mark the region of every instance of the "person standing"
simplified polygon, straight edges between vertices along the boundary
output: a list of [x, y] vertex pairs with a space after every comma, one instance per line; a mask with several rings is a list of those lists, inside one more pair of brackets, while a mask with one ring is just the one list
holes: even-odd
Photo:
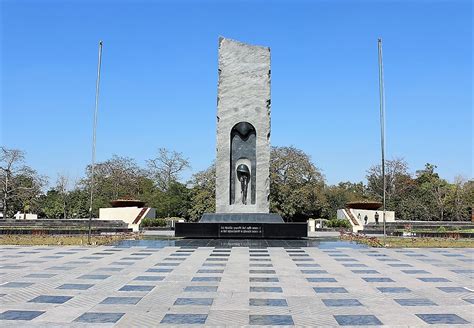
[[379, 215], [377, 211], [375, 214], [375, 222], [377, 226], [379, 223]]
[[365, 225], [367, 225], [368, 221], [368, 217], [366, 214], [364, 218]]

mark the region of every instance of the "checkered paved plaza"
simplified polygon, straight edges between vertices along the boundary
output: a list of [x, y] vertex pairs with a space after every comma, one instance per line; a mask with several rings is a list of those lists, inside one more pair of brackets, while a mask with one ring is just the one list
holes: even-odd
[[329, 247], [304, 247], [296, 243], [287, 242], [253, 245], [239, 242], [216, 246], [211, 243], [184, 241], [171, 246], [155, 247], [153, 243], [128, 247], [3, 247], [0, 251], [0, 327], [87, 327], [216, 326], [260, 326], [264, 325], [309, 326], [370, 326], [431, 327], [474, 326], [474, 249], [388, 249]]

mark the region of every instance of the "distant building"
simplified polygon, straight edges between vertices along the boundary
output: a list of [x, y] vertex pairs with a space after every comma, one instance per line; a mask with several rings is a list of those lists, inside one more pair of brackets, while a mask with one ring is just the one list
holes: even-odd
[[145, 202], [137, 200], [120, 199], [110, 202], [112, 207], [108, 208], [99, 208], [99, 220], [121, 220], [128, 224], [128, 227], [132, 229], [135, 232], [139, 231], [139, 226], [141, 221], [145, 218], [155, 218], [156, 214], [155, 208], [145, 207]]
[[[352, 227], [354, 233], [363, 230], [365, 224], [376, 224], [376, 218], [378, 215], [378, 223], [383, 225], [383, 210], [379, 209], [383, 204], [379, 202], [366, 202], [363, 201], [359, 202], [353, 202], [347, 203], [345, 208], [337, 210], [337, 219], [345, 219], [349, 221]], [[395, 211], [385, 211], [385, 222], [395, 222]], [[367, 222], [363, 219], [367, 217]]]
[[23, 213], [17, 212], [14, 216], [15, 219], [18, 220], [34, 220], [38, 219], [38, 215], [36, 214], [27, 213]]

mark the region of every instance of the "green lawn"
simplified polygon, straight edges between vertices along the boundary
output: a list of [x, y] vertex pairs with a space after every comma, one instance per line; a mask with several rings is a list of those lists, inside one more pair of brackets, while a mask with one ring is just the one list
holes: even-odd
[[[25, 235], [21, 235], [12, 234], [8, 235], [0, 235], [0, 245], [29, 245], [33, 246], [44, 245], [52, 245], [59, 246], [57, 245], [70, 246], [88, 246], [88, 239], [87, 234], [77, 235]], [[134, 239], [141, 238], [140, 235], [134, 234], [119, 234], [121, 235], [92, 236], [91, 241], [91, 245], [95, 246], [98, 245], [107, 245], [125, 239]]]
[[385, 237], [387, 238], [379, 237], [370, 237], [368, 236], [350, 233], [341, 234], [341, 240], [347, 240], [365, 244], [374, 247], [401, 248], [470, 248], [474, 248], [474, 239], [460, 239], [450, 238], [428, 237]]
[[458, 230], [452, 229], [441, 230], [435, 229], [416, 229], [410, 230], [400, 229], [395, 231], [400, 232], [412, 232], [416, 233], [423, 232], [444, 233], [474, 233], [474, 229], [462, 229]]

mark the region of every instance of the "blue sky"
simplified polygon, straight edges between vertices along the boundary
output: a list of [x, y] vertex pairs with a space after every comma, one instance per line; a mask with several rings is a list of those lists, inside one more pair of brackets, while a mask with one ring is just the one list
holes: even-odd
[[450, 179], [459, 174], [471, 179], [473, 175], [472, 51], [472, 1], [137, 1], [43, 1], [1, 0], [1, 145], [26, 151], [28, 164], [55, 180], [58, 171], [79, 178], [90, 161], [98, 39], [104, 40], [102, 79], [97, 140], [97, 160], [105, 160], [115, 154], [133, 157], [142, 165], [162, 146], [182, 152], [191, 160], [193, 172], [206, 168], [215, 158], [215, 130], [217, 79], [217, 48], [219, 35], [254, 44], [270, 46], [272, 53], [272, 145], [292, 145], [308, 153], [330, 183], [365, 180], [366, 169], [380, 161], [378, 105], [377, 37], [383, 37], [386, 93], [387, 158], [405, 157], [412, 171], [422, 168], [427, 161], [436, 164], [441, 175]]

